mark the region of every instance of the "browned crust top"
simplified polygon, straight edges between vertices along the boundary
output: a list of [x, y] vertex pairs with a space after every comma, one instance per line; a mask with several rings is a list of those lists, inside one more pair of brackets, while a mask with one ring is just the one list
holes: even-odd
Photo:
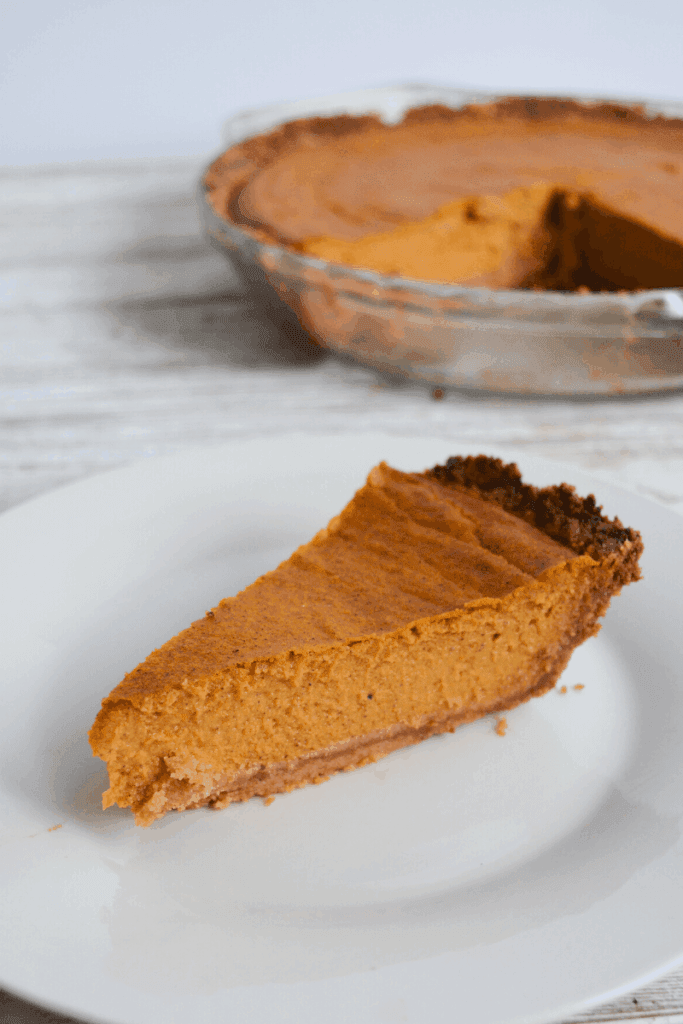
[[438, 465], [427, 473], [445, 484], [452, 484], [475, 492], [479, 498], [495, 502], [507, 511], [532, 524], [552, 538], [575, 551], [579, 555], [587, 554], [599, 561], [616, 552], [621, 552], [623, 557], [622, 568], [616, 582], [623, 585], [641, 578], [638, 562], [643, 550], [641, 534], [630, 527], [624, 527], [618, 518], [611, 520], [602, 514], [602, 506], [597, 505], [594, 495], [579, 497], [574, 487], [565, 483], [540, 489], [523, 482], [518, 466], [514, 463], [505, 464], [501, 459], [479, 456], [456, 456], [449, 458], [444, 466]]
[[572, 116], [591, 121], [612, 124], [631, 124], [635, 126], [658, 125], [683, 129], [683, 120], [665, 117], [661, 115], [649, 116], [643, 106], [605, 102], [580, 102], [573, 99], [557, 97], [510, 96], [489, 103], [481, 104], [470, 104], [458, 109], [454, 109], [442, 104], [427, 105], [407, 111], [403, 119], [403, 124], [422, 123], [429, 124], [438, 121], [452, 121], [462, 117], [517, 118], [535, 122], [564, 119]]

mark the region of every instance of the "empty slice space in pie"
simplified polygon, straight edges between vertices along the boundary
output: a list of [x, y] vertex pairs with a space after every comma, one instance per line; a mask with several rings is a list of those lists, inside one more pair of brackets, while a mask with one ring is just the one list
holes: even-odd
[[607, 207], [590, 194], [564, 190], [540, 183], [526, 189], [517, 189], [502, 196], [475, 196], [448, 204], [423, 221], [411, 223], [352, 242], [326, 237], [309, 239], [300, 244], [301, 251], [334, 263], [347, 264], [388, 275], [500, 289], [578, 290], [607, 291], [683, 287], [683, 245]]

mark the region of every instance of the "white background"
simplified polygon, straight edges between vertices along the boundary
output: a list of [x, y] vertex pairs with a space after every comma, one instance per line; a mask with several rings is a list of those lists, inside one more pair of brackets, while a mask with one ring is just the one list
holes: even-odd
[[119, 157], [199, 155], [218, 148], [222, 120], [243, 108], [367, 86], [413, 82], [473, 86], [513, 92], [565, 92], [622, 96], [683, 97], [683, 0], [393, 0], [239, 0], [5, 0], [0, 17], [0, 166]]

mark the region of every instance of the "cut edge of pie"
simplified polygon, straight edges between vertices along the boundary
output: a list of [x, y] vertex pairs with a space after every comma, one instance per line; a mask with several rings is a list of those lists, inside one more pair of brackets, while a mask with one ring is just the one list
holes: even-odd
[[[401, 474], [380, 465], [342, 513], [273, 573], [267, 574], [236, 598], [228, 599], [141, 664], [106, 698], [89, 736], [94, 753], [107, 762], [111, 787], [103, 796], [103, 806], [131, 806], [137, 824], [148, 825], [168, 811], [211, 805], [218, 808], [255, 796], [270, 797], [373, 762], [389, 753], [488, 714], [505, 711], [552, 688], [577, 645], [596, 633], [611, 598], [625, 585], [640, 578], [641, 535], [603, 516], [593, 497], [581, 498], [567, 484], [541, 489], [523, 483], [516, 465], [481, 456], [453, 459], [422, 474]], [[440, 613], [396, 623], [394, 627], [309, 646], [294, 645], [216, 670], [194, 668], [183, 678], [182, 659], [203, 630], [216, 630], [245, 595], [270, 586], [294, 559], [324, 543], [357, 508], [361, 495], [400, 478], [429, 491], [491, 511], [495, 520], [538, 532], [539, 544], [558, 548], [553, 559], [535, 576], [497, 596], [482, 596]], [[486, 556], [493, 566], [499, 558], [489, 545]]]

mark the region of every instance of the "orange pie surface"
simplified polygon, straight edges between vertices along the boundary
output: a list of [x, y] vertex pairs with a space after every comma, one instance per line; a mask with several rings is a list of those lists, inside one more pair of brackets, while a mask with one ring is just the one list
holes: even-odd
[[227, 150], [213, 165], [206, 178], [209, 200], [217, 213], [262, 238], [326, 260], [410, 278], [493, 288], [522, 288], [611, 290], [683, 286], [683, 121], [648, 116], [639, 108], [558, 100], [512, 99], [455, 110], [437, 105], [409, 111], [399, 124], [387, 125], [372, 116], [315, 118], [293, 122]]

